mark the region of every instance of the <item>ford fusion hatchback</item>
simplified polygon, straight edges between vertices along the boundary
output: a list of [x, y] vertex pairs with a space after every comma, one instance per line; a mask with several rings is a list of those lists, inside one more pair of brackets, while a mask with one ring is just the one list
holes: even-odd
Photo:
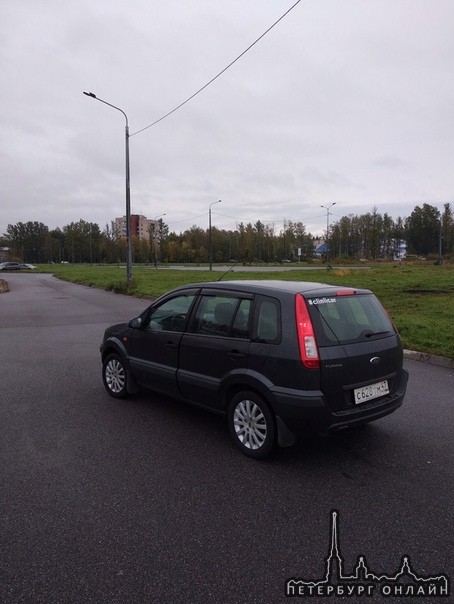
[[142, 388], [148, 388], [226, 416], [233, 440], [242, 452], [251, 457], [264, 458], [277, 445], [284, 447], [294, 444], [298, 436], [308, 431], [332, 430], [373, 421], [393, 412], [403, 403], [409, 373], [403, 368], [403, 350], [396, 328], [374, 294], [368, 290], [334, 286], [320, 283], [276, 281], [232, 281], [188, 285], [174, 290], [161, 297], [135, 319], [106, 329], [101, 347], [103, 381], [108, 394], [120, 399]]

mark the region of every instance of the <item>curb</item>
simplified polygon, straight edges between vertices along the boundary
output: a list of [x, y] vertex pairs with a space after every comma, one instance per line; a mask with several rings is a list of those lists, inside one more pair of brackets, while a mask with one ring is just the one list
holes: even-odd
[[404, 350], [404, 358], [407, 359], [416, 361], [423, 362], [442, 367], [450, 369], [454, 369], [454, 360], [426, 353], [409, 350]]

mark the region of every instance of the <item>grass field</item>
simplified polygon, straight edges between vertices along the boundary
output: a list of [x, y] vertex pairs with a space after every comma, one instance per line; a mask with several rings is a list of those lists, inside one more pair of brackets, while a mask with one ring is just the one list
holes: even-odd
[[[371, 264], [362, 270], [345, 269], [295, 270], [279, 272], [253, 271], [242, 271], [240, 265], [224, 276], [223, 281], [235, 279], [276, 279], [321, 282], [367, 288], [373, 290], [387, 309], [399, 330], [405, 348], [429, 353], [454, 359], [454, 265], [436, 266], [432, 264], [386, 264]], [[54, 273], [57, 277], [74, 282], [115, 291], [154, 298], [179, 285], [195, 282], [203, 282], [219, 279], [223, 273], [207, 270], [178, 270], [133, 266], [133, 281], [128, 292], [124, 266], [56, 265], [49, 266], [41, 265], [40, 270]]]

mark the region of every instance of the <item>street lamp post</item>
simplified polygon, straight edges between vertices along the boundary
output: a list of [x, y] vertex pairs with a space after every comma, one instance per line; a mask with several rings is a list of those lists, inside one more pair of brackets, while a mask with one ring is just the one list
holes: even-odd
[[126, 190], [126, 229], [127, 251], [126, 267], [127, 277], [127, 283], [130, 284], [132, 280], [132, 249], [130, 217], [131, 217], [130, 198], [130, 171], [129, 148], [129, 127], [128, 118], [125, 112], [120, 108], [106, 101], [101, 99], [91, 92], [84, 92], [82, 93], [121, 112], [125, 118], [126, 122], [125, 129], [125, 154]]
[[209, 206], [209, 270], [212, 271], [212, 235], [211, 230], [212, 232], [211, 221], [211, 209], [212, 205], [219, 203], [223, 200], [217, 200], [219, 201], [212, 202]]
[[330, 210], [335, 204], [336, 206], [336, 202], [334, 202], [327, 206], [321, 205], [322, 208], [326, 209], [327, 213], [326, 234], [325, 240], [326, 252], [326, 256], [327, 264], [328, 266], [329, 254], [328, 240], [329, 228], [329, 222]]
[[439, 254], [438, 265], [443, 265], [442, 245], [442, 238], [443, 240], [442, 231], [442, 218], [440, 218], [439, 225]]

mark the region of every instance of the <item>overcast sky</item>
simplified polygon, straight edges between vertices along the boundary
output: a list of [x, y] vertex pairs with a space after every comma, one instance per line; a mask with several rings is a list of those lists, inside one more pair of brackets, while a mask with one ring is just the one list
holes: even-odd
[[285, 0], [2, 0], [0, 8], [1, 88], [0, 234], [17, 221], [41, 221], [52, 229], [81, 219], [98, 223], [100, 227], [125, 213], [125, 120], [121, 113], [81, 93], [88, 90], [125, 111], [130, 121], [131, 211], [153, 218], [162, 214], [171, 231], [180, 232], [195, 224], [207, 229], [209, 204], [221, 199], [212, 209], [213, 226], [232, 229], [240, 222], [263, 222], [281, 229], [284, 220], [302, 221], [312, 234], [321, 234], [326, 226], [326, 209], [333, 202], [331, 222], [345, 215], [377, 211], [406, 218], [416, 206], [426, 202], [441, 207], [454, 199], [454, 0], [303, 0], [231, 68], [185, 106], [156, 125], [134, 135], [189, 97], [234, 60], [297, 1]]

